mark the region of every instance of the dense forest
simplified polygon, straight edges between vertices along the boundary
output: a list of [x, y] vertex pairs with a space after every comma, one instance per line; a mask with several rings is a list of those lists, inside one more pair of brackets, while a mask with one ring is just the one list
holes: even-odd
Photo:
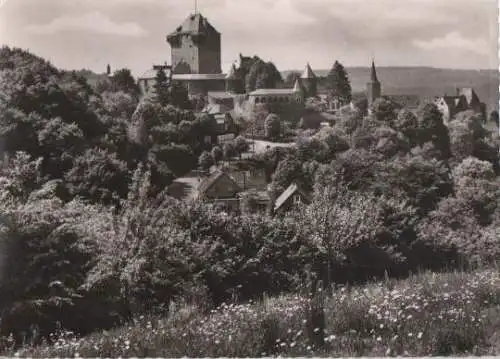
[[20, 49], [4, 47], [0, 51], [0, 136], [3, 152], [0, 182], [1, 218], [0, 335], [13, 338], [16, 343], [51, 341], [51, 334], [62, 328], [83, 335], [121, 325], [143, 315], [168, 316], [172, 303], [196, 303], [209, 311], [224, 302], [242, 302], [268, 295], [325, 289], [340, 283], [361, 283], [374, 278], [401, 278], [419, 270], [471, 269], [491, 264], [500, 258], [500, 195], [498, 134], [485, 130], [486, 119], [473, 112], [459, 113], [447, 127], [435, 105], [423, 104], [417, 113], [393, 108], [391, 103], [381, 98], [374, 103], [370, 117], [355, 111], [345, 114], [335, 126], [318, 130], [297, 131], [297, 144], [289, 148], [276, 148], [241, 161], [245, 166], [266, 172], [272, 192], [278, 195], [294, 181], [312, 193], [312, 202], [275, 218], [250, 211], [229, 215], [204, 202], [181, 202], [167, 196], [164, 190], [174, 179], [197, 167], [202, 154], [217, 152], [203, 139], [214, 134], [214, 118], [198, 112], [182, 89], [167, 89], [161, 101], [157, 96], [140, 99], [135, 81], [127, 69], [115, 71], [114, 76], [92, 87], [75, 72], [60, 71], [46, 61]]

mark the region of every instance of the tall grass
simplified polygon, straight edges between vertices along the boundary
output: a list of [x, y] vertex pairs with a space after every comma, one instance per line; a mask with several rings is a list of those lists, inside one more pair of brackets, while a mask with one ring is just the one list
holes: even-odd
[[475, 355], [498, 354], [500, 331], [500, 280], [497, 269], [470, 273], [458, 272], [434, 274], [422, 273], [400, 281], [390, 279], [357, 287], [341, 287], [328, 294], [320, 292], [313, 297], [301, 295], [285, 295], [273, 298], [265, 297], [260, 301], [243, 304], [225, 304], [207, 314], [195, 306], [186, 305], [172, 310], [173, 314], [168, 318], [140, 318], [127, 326], [108, 332], [98, 333], [79, 339], [61, 333], [53, 344], [34, 347], [26, 346], [15, 354], [8, 345], [4, 345], [6, 355], [55, 357], [95, 356], [132, 357], [158, 356], [179, 357], [234, 357], [282, 355], [291, 356], [381, 356], [412, 355], [416, 356], [439, 355]]

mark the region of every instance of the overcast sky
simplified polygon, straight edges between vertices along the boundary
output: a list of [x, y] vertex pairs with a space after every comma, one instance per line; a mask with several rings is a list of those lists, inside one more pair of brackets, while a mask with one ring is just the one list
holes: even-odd
[[[266, 60], [272, 60], [280, 70], [302, 69], [308, 61], [314, 69], [329, 69], [336, 59], [348, 66], [368, 66], [373, 56], [378, 66], [407, 66], [420, 65], [453, 68], [498, 68], [498, 6], [496, 0], [198, 0], [198, 9], [222, 35], [222, 54], [223, 70], [227, 70], [240, 52], [246, 55], [257, 55]], [[170, 62], [170, 48], [165, 39], [166, 34], [172, 32], [194, 9], [194, 0], [0, 0], [0, 43], [23, 48], [49, 59], [57, 66], [70, 69], [88, 68], [100, 72], [104, 72], [107, 62], [114, 68], [128, 67], [138, 76], [154, 63]]]

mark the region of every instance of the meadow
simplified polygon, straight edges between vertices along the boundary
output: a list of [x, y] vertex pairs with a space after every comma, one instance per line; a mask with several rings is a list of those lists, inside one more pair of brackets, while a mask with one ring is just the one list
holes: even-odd
[[32, 346], [28, 344], [16, 351], [9, 351], [9, 339], [4, 340], [4, 355], [26, 357], [219, 357], [300, 356], [416, 356], [451, 355], [494, 355], [500, 353], [500, 279], [497, 268], [472, 272], [419, 273], [402, 280], [389, 279], [360, 286], [339, 286], [328, 293], [319, 291], [313, 296], [306, 293], [268, 297], [264, 296], [261, 300], [242, 304], [223, 304], [216, 309], [204, 310], [202, 303], [187, 303], [171, 307], [171, 314], [167, 318], [142, 316], [119, 328], [78, 338], [69, 332], [55, 333], [53, 345]]

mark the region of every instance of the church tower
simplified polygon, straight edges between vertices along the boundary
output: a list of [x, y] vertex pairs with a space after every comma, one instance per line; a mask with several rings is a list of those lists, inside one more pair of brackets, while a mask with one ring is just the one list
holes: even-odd
[[378, 79], [377, 76], [374, 61], [372, 61], [372, 65], [371, 69], [370, 80], [367, 84], [367, 90], [368, 106], [370, 107], [376, 99], [380, 98], [381, 96], [381, 84]]
[[222, 73], [221, 66], [221, 34], [199, 13], [195, 12], [195, 14], [190, 15], [176, 30], [167, 36], [167, 41], [171, 47], [171, 63], [174, 74], [218, 74]]
[[306, 67], [301, 77], [302, 84], [304, 87], [306, 97], [315, 97], [317, 94], [317, 78], [310, 66], [308, 62], [306, 66]]

